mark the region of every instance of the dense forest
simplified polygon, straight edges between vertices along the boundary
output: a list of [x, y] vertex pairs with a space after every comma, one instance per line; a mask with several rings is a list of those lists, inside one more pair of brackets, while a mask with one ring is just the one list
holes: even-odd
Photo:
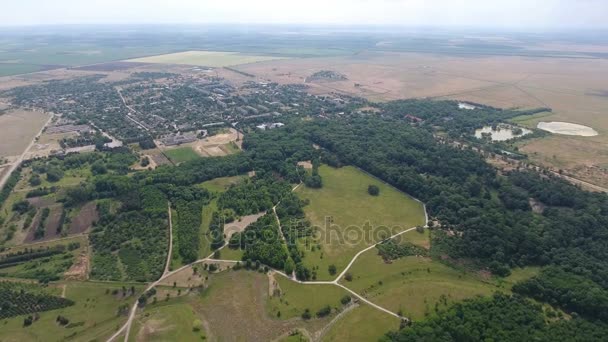
[[599, 322], [594, 324], [579, 318], [565, 319], [549, 308], [545, 309], [520, 296], [509, 296], [497, 293], [492, 298], [474, 298], [454, 305], [444, 312], [439, 312], [436, 316], [425, 321], [414, 323], [411, 327], [387, 334], [383, 341], [409, 341], [432, 342], [470, 341], [544, 341], [548, 342], [559, 341], [604, 341], [608, 333], [608, 325]]

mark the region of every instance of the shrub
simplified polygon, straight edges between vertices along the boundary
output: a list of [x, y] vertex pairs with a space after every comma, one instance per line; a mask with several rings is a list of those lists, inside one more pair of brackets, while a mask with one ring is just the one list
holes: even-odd
[[378, 187], [379, 186], [373, 185], [369, 185], [368, 188], [368, 193], [373, 196], [378, 196], [380, 191]]

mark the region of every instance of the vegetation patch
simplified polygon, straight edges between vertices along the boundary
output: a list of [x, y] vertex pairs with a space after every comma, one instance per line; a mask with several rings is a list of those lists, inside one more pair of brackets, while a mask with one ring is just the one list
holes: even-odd
[[178, 164], [186, 161], [195, 160], [201, 157], [190, 147], [178, 147], [180, 148], [169, 149], [163, 152], [173, 163]]

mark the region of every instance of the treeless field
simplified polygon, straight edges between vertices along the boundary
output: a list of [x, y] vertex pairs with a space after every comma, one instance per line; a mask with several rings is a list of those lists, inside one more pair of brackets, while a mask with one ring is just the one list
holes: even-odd
[[48, 114], [36, 111], [14, 110], [0, 116], [0, 135], [2, 142], [0, 145], [0, 157], [19, 155], [24, 151], [49, 118]]
[[211, 276], [209, 288], [205, 290], [200, 298], [192, 301], [192, 305], [200, 318], [208, 329], [205, 330], [210, 340], [227, 341], [269, 341], [279, 337], [297, 328], [303, 328], [310, 332], [314, 332], [323, 328], [331, 318], [319, 319], [312, 319], [306, 322], [299, 318], [283, 320], [270, 316], [265, 306], [268, 300], [268, 279], [266, 275], [257, 272], [243, 271], [229, 271]]
[[[550, 107], [554, 111], [543, 121], [562, 121], [585, 125], [597, 130], [599, 135], [595, 137], [577, 137], [573, 139], [563, 136], [551, 137], [548, 146], [544, 145], [545, 139], [527, 144], [522, 148], [525, 153], [538, 153], [531, 159], [546, 166], [557, 168], [565, 167], [570, 174], [598, 185], [608, 185], [608, 157], [603, 151], [608, 142], [608, 59], [469, 55], [465, 56], [411, 53], [365, 52], [350, 56], [280, 60], [239, 66], [238, 69], [261, 78], [282, 83], [304, 83], [305, 78], [320, 70], [332, 70], [345, 75], [349, 80], [316, 84], [309, 84], [311, 93], [324, 94], [336, 91], [364, 97], [376, 101], [426, 97], [442, 99], [457, 99], [505, 108], [525, 108]], [[587, 152], [579, 156], [572, 148], [582, 148]]]
[[[307, 216], [317, 231], [314, 238], [300, 240], [301, 248], [306, 251], [303, 260], [305, 265], [311, 268], [318, 266], [317, 277], [321, 280], [332, 280], [335, 276], [328, 273], [329, 264], [335, 265], [339, 273], [360, 250], [393, 234], [418, 225], [424, 225], [425, 216], [422, 204], [414, 199], [353, 167], [333, 168], [323, 165], [318, 169], [323, 181], [323, 187], [319, 189], [300, 187], [297, 191], [299, 198], [311, 200], [304, 210]], [[378, 196], [370, 196], [367, 190], [369, 185], [379, 186], [380, 192]]]
[[282, 57], [265, 56], [257, 55], [252, 55], [235, 52], [209, 51], [187, 51], [185, 52], [173, 53], [127, 60], [127, 62], [148, 63], [171, 64], [181, 64], [197, 66], [216, 67], [221, 67], [252, 63], [264, 61], [283, 59]]

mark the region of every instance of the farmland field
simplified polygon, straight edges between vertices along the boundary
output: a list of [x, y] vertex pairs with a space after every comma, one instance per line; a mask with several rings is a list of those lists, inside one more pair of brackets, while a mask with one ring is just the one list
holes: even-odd
[[[385, 184], [354, 167], [333, 168], [324, 165], [320, 167], [319, 172], [323, 180], [323, 186], [320, 190], [302, 187], [298, 189], [299, 197], [310, 200], [310, 204], [304, 208], [307, 216], [318, 231], [319, 237], [314, 242], [301, 240], [302, 248], [305, 252], [304, 264], [310, 267], [319, 267], [318, 274], [319, 279], [327, 280], [332, 278], [328, 271], [329, 264], [335, 264], [339, 273], [358, 251], [395, 233], [419, 225], [424, 225], [424, 213], [422, 204], [403, 193]], [[377, 185], [380, 190], [379, 196], [372, 196], [367, 193], [368, 185]]]
[[175, 53], [139, 58], [128, 60], [130, 62], [146, 63], [165, 64], [181, 64], [197, 66], [216, 67], [234, 66], [236, 65], [281, 59], [283, 57], [279, 57], [256, 55], [252, 55], [243, 53], [214, 51], [188, 51], [184, 52]]
[[17, 110], [12, 111], [0, 116], [0, 136], [2, 136], [2, 144], [0, 144], [0, 157], [12, 156], [21, 154], [44, 125], [49, 118], [48, 114], [33, 111]]

